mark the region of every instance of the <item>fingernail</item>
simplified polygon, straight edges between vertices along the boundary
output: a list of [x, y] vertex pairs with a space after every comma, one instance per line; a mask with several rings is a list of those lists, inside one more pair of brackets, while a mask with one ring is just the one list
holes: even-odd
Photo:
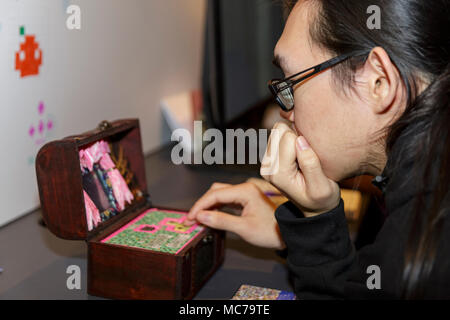
[[310, 149], [310, 146], [306, 140], [303, 136], [301, 136], [297, 138], [297, 142], [298, 146], [300, 149], [300, 150], [304, 151], [305, 150]]

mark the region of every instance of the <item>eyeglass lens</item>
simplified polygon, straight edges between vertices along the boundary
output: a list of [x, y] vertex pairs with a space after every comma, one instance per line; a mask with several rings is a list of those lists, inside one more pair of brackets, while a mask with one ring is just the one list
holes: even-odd
[[294, 98], [290, 87], [287, 88], [283, 90], [278, 93], [278, 98], [280, 102], [284, 105], [284, 110], [285, 108], [287, 112], [288, 111], [292, 109], [294, 105]]

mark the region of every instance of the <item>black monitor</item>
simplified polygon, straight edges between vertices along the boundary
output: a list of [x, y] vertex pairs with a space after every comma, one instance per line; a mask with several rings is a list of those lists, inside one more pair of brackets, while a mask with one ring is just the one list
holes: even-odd
[[203, 92], [204, 110], [209, 127], [223, 129], [250, 110], [271, 99], [266, 83], [273, 78], [279, 78], [283, 75], [272, 63], [274, 48], [283, 30], [284, 23], [283, 14], [283, 8], [280, 1], [268, 0], [208, 0], [203, 76]]

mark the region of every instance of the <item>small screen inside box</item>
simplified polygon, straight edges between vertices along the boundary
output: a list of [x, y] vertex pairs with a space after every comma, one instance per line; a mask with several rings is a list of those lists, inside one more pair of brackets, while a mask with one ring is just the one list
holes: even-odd
[[83, 175], [83, 183], [84, 189], [89, 196], [100, 212], [104, 212], [112, 207], [107, 197], [105, 192], [97, 175], [95, 172], [90, 172]]
[[101, 242], [111, 244], [144, 249], [172, 254], [177, 254], [201, 233], [204, 227], [197, 225], [187, 227], [182, 224], [186, 217], [186, 213], [182, 212], [169, 211], [156, 209], [152, 209], [143, 213], [133, 220], [124, 226], [103, 239]]

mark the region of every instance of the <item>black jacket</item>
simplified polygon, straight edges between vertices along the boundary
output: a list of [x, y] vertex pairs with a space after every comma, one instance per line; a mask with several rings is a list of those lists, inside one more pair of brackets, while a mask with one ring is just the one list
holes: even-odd
[[[402, 157], [399, 146], [401, 139], [396, 144], [389, 158], [381, 180], [386, 182], [382, 187], [388, 216], [374, 243], [356, 251], [350, 239], [342, 200], [338, 207], [331, 211], [312, 218], [305, 218], [300, 210], [289, 201], [276, 210], [276, 216], [282, 236], [287, 246], [287, 263], [293, 277], [295, 292], [299, 299], [368, 299], [376, 298], [389, 299], [401, 298], [401, 291], [405, 249], [410, 230], [410, 220], [414, 208], [420, 182], [408, 178], [414, 162], [402, 162], [401, 169], [387, 177], [386, 175], [393, 160]], [[435, 263], [425, 289], [425, 298], [450, 298], [450, 225], [446, 217], [438, 248]], [[379, 267], [381, 289], [369, 289], [367, 284], [377, 284], [373, 276], [378, 272], [370, 266]], [[426, 188], [425, 197], [428, 201], [433, 190], [432, 184]]]

